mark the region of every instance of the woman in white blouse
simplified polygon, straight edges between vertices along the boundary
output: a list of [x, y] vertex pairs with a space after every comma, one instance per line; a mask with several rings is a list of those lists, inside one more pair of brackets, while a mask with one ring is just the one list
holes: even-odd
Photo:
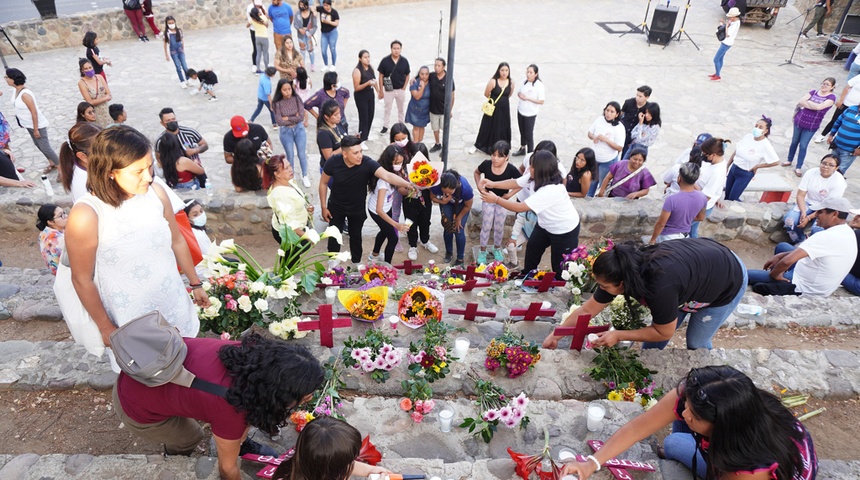
[[620, 115], [621, 107], [616, 101], [610, 101], [603, 110], [603, 115], [595, 120], [588, 132], [588, 138], [593, 141], [593, 148], [598, 166], [598, 175], [593, 181], [588, 193], [588, 197], [593, 197], [598, 187], [609, 172], [611, 166], [618, 161], [619, 154], [622, 150], [626, 139], [626, 132], [624, 127], [620, 122]]
[[519, 150], [513, 153], [514, 156], [521, 156], [534, 151], [534, 128], [537, 114], [539, 113], [540, 105], [543, 105], [545, 101], [545, 92], [543, 83], [540, 79], [538, 74], [539, 70], [536, 64], [532, 64], [527, 67], [526, 79], [522, 85], [518, 89], [517, 123], [521, 138], [521, 146]]

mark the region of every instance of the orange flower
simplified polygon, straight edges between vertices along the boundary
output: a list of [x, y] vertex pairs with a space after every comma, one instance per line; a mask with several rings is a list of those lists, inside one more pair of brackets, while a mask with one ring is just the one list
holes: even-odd
[[404, 411], [409, 411], [412, 409], [413, 405], [411, 399], [407, 398], [403, 398], [400, 402], [400, 408]]

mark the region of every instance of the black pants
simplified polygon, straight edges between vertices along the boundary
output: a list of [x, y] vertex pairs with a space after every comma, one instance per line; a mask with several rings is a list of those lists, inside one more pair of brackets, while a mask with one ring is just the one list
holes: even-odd
[[18, 181], [18, 176], [16, 172], [16, 168], [8, 155], [1, 151], [0, 152], [0, 177], [8, 178], [9, 179]]
[[528, 116], [530, 117], [522, 116], [518, 111], [517, 118], [518, 126], [521, 138], [520, 145], [527, 147], [527, 152], [532, 152], [534, 149], [534, 129], [536, 120], [536, 116]]
[[822, 131], [820, 135], [827, 136], [831, 131], [835, 122], [842, 114], [847, 108], [844, 104], [843, 106], [835, 108], [832, 116], [829, 122]]
[[422, 198], [403, 198], [402, 208], [405, 218], [409, 219], [413, 221], [413, 227], [407, 231], [408, 244], [412, 247], [417, 247], [419, 236], [422, 243], [428, 243], [430, 235], [430, 227], [432, 212], [432, 205], [429, 190], [424, 190], [421, 192]]
[[[362, 245], [362, 231], [363, 225], [366, 219], [365, 209], [352, 213], [341, 212], [333, 209], [329, 206], [329, 210], [331, 214], [330, 226], [335, 226], [339, 231], [343, 232], [345, 222], [348, 218], [350, 232], [349, 237], [349, 242], [351, 257], [353, 263], [360, 263], [363, 254]], [[328, 252], [339, 252], [341, 245], [333, 238], [328, 238]]]
[[257, 66], [257, 62], [256, 58], [257, 56], [256, 43], [255, 36], [255, 32], [253, 29], [249, 29], [252, 45], [252, 54], [251, 52], [252, 65]]
[[[377, 224], [380, 230], [375, 239], [373, 250], [374, 255], [378, 254], [384, 242], [387, 240], [387, 244], [384, 253], [384, 260], [388, 263], [392, 262], [393, 257], [398, 240], [398, 231], [392, 225], [387, 222], [380, 216], [372, 212], [368, 211], [372, 220]], [[391, 210], [385, 213], [390, 217], [391, 215]]]
[[526, 248], [526, 254], [523, 271], [528, 272], [537, 268], [540, 261], [547, 247], [551, 247], [551, 257], [552, 269], [556, 274], [557, 279], [561, 279], [561, 264], [563, 255], [570, 252], [578, 246], [578, 238], [580, 230], [580, 224], [569, 232], [561, 234], [552, 234], [548, 232], [538, 224], [536, 224], [532, 234], [529, 238]]
[[372, 127], [373, 119], [375, 112], [375, 97], [372, 89], [367, 89], [355, 93], [354, 97], [359, 119], [358, 130], [362, 142], [367, 141], [369, 133]]

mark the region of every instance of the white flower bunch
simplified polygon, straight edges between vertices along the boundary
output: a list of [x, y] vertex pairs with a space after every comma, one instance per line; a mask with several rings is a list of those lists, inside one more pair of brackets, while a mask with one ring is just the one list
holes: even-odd
[[310, 318], [301, 319], [298, 317], [291, 317], [283, 320], [270, 323], [268, 328], [270, 333], [280, 338], [287, 340], [295, 338], [303, 338], [310, 332], [304, 331], [298, 331], [298, 322], [303, 321], [310, 321]]

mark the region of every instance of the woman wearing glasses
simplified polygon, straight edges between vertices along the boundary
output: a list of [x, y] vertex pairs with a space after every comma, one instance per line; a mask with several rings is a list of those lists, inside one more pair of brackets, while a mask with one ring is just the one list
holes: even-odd
[[562, 470], [562, 474], [577, 474], [581, 480], [586, 480], [607, 461], [619, 455], [634, 444], [671, 424], [673, 432], [664, 441], [665, 458], [680, 461], [700, 477], [709, 479], [728, 478], [739, 480], [812, 480], [816, 478], [818, 465], [816, 453], [810, 434], [777, 397], [756, 387], [749, 377], [729, 366], [711, 366], [691, 370], [675, 389], [666, 394], [656, 405], [628, 423], [615, 433], [597, 453], [588, 456], [586, 461], [567, 463]]
[[807, 170], [803, 175], [796, 194], [796, 205], [785, 214], [784, 225], [792, 244], [797, 244], [806, 239], [805, 228], [811, 224], [812, 234], [824, 230], [814, 223], [815, 213], [819, 208], [820, 202], [829, 197], [842, 197], [847, 187], [847, 183], [843, 176], [837, 170], [841, 163], [840, 157], [833, 154], [827, 154], [821, 160], [819, 168]]
[[[651, 311], [652, 324], [636, 330], [610, 331], [598, 334], [599, 338], [592, 343], [596, 346], [612, 346], [621, 341], [643, 341], [643, 348], [664, 348], [678, 327], [689, 317], [686, 333], [687, 349], [712, 348], [711, 339], [743, 297], [748, 279], [745, 265], [730, 249], [711, 239], [687, 239], [669, 240], [654, 246], [619, 245], [599, 255], [593, 265], [593, 276], [599, 288], [594, 295], [567, 317], [562, 326], [573, 326], [580, 315], [596, 316], [618, 295], [638, 300]], [[543, 342], [543, 348], [556, 348], [559, 338], [551, 333]]]
[[52, 274], [56, 275], [58, 263], [64, 248], [64, 232], [67, 220], [67, 214], [63, 208], [53, 204], [48, 204], [41, 206], [37, 213], [38, 220], [36, 224], [37, 229], [40, 231], [39, 240], [40, 251], [45, 261], [47, 267], [51, 269]]

